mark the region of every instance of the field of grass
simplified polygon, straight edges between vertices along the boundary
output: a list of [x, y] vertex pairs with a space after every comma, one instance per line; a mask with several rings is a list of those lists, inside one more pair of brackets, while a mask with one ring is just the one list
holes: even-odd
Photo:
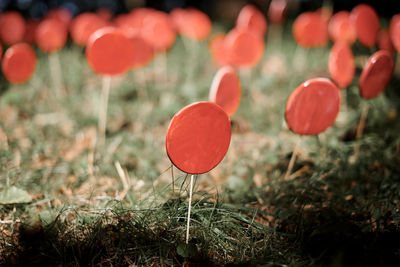
[[[0, 94], [0, 265], [81, 265], [124, 266], [213, 265], [264, 266], [309, 265], [355, 266], [400, 265], [400, 98], [400, 76], [397, 72], [387, 91], [376, 99], [368, 101], [370, 109], [362, 138], [355, 140], [355, 132], [365, 101], [360, 98], [357, 85], [360, 68], [351, 86], [347, 89], [339, 117], [333, 126], [318, 137], [303, 137], [296, 162], [291, 175], [283, 179], [294, 147], [300, 137], [289, 131], [284, 120], [284, 107], [290, 92], [307, 79], [317, 77], [328, 77], [327, 64], [330, 46], [308, 51], [297, 47], [287, 27], [283, 40], [274, 39], [270, 30], [264, 57], [259, 65], [251, 71], [240, 71], [242, 97], [239, 109], [232, 119], [232, 141], [227, 155], [217, 168], [196, 178], [189, 245], [184, 244], [187, 207], [187, 175], [172, 167], [165, 151], [165, 137], [170, 118], [183, 107], [195, 101], [206, 101], [213, 76], [218, 70], [211, 62], [206, 42], [197, 43], [178, 37], [174, 46], [166, 55], [157, 56], [149, 66], [112, 79], [112, 87], [109, 104], [106, 142], [103, 147], [95, 147], [97, 119], [100, 104], [101, 78], [92, 72], [86, 62], [83, 50], [71, 44], [59, 53], [65, 88], [59, 94], [52, 85], [47, 56], [38, 50], [39, 61], [34, 77], [24, 85], [9, 85], [2, 77]], [[370, 52], [357, 44], [353, 49], [361, 63]]]

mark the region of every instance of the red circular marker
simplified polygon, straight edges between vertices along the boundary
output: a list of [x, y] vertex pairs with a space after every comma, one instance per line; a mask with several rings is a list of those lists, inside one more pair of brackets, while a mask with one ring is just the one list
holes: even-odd
[[329, 80], [324, 78], [315, 78], [305, 82], [295, 89], [290, 95], [285, 108], [285, 119], [290, 129], [294, 132], [300, 135], [316, 135], [324, 131], [333, 124], [336, 119], [340, 108], [341, 100], [340, 92], [336, 85]]
[[176, 11], [175, 16], [172, 17], [175, 19], [174, 25], [175, 24], [180, 34], [190, 39], [199, 41], [203, 40], [207, 38], [211, 32], [212, 28], [212, 24], [210, 18], [203, 12], [197, 9], [191, 8], [181, 11]]
[[233, 68], [228, 66], [225, 66], [220, 69], [215, 76], [212, 82], [209, 97], [210, 101], [215, 103], [221, 107], [229, 116], [233, 115], [239, 106], [240, 102], [241, 94], [240, 80], [237, 74]]
[[86, 50], [86, 58], [92, 70], [101, 75], [119, 75], [125, 73], [131, 68], [134, 57], [134, 47], [132, 41], [121, 31], [112, 27], [105, 27], [92, 34], [88, 42]]
[[70, 27], [71, 38], [75, 44], [82, 46], [86, 46], [89, 38], [94, 32], [101, 28], [108, 26], [108, 23], [102, 19], [96, 14], [92, 13], [82, 13], [72, 20]]
[[287, 9], [287, 1], [285, 0], [272, 0], [269, 6], [268, 11], [268, 17], [271, 23], [278, 25], [282, 25], [284, 22], [286, 17]]
[[338, 85], [339, 88], [344, 88], [348, 87], [351, 83], [354, 77], [355, 73], [355, 69], [354, 56], [349, 44], [342, 42], [336, 42], [333, 46], [330, 52], [329, 59], [329, 63], [328, 68], [330, 76], [334, 82]]
[[259, 35], [245, 29], [239, 28], [235, 28], [229, 32], [225, 39], [224, 43], [227, 55], [228, 62], [232, 65], [237, 67], [246, 68], [252, 67], [256, 65], [261, 59], [263, 55], [264, 51], [264, 39]]
[[16, 84], [20, 84], [26, 82], [34, 74], [36, 66], [37, 60], [36, 54], [31, 46], [25, 43], [20, 43], [13, 45], [6, 50], [2, 63], [2, 70], [5, 77], [10, 83]]
[[166, 137], [166, 148], [168, 156], [174, 165], [182, 171], [191, 174], [198, 174], [205, 173], [217, 166], [219, 162], [223, 159], [229, 147], [231, 136], [231, 127], [229, 117], [217, 104], [209, 102], [198, 102], [187, 106], [175, 114], [169, 125]]
[[267, 30], [267, 21], [265, 17], [255, 6], [248, 4], [242, 8], [237, 18], [236, 23], [236, 27], [238, 28], [242, 28], [247, 29], [263, 36], [266, 34]]
[[220, 33], [213, 36], [209, 42], [209, 47], [212, 58], [214, 64], [218, 66], [223, 66], [228, 64], [228, 62], [225, 47], [225, 34]]
[[393, 45], [397, 52], [400, 53], [400, 14], [396, 14], [398, 15], [393, 16], [391, 20], [390, 19], [389, 31], [390, 37]]
[[355, 29], [358, 41], [362, 44], [367, 47], [371, 47], [375, 45], [380, 25], [378, 14], [376, 12], [372, 7], [366, 4], [358, 4], [351, 12], [351, 18], [353, 22]]
[[350, 16], [350, 12], [346, 11], [341, 11], [339, 12], [334, 14], [329, 22], [328, 27], [328, 31], [330, 39], [334, 42], [339, 42], [337, 41], [345, 42], [351, 45], [351, 44], [355, 43], [356, 39], [356, 33], [355, 28]]
[[298, 16], [294, 21], [292, 30], [294, 38], [299, 45], [306, 48], [321, 47], [327, 44], [329, 39], [328, 38], [327, 22], [324, 16], [317, 12], [305, 12]]
[[67, 29], [64, 23], [56, 19], [49, 18], [44, 20], [37, 26], [35, 35], [36, 39], [36, 43], [43, 52], [48, 53], [52, 53], [59, 50], [64, 47], [67, 40], [68, 34]]
[[26, 30], [24, 36], [23, 41], [28, 43], [31, 44], [36, 44], [36, 30], [41, 21], [39, 20], [28, 19], [26, 23]]
[[68, 29], [70, 22], [72, 21], [73, 15], [69, 9], [63, 8], [54, 8], [56, 9], [52, 9], [46, 14], [46, 18], [50, 18], [55, 19], [59, 21]]
[[389, 31], [386, 29], [381, 29], [378, 34], [377, 43], [378, 41], [378, 46], [379, 50], [385, 50], [392, 54], [394, 52], [394, 48], [390, 37]]
[[26, 23], [24, 19], [21, 14], [15, 11], [10, 11], [2, 14], [0, 18], [0, 37], [3, 43], [7, 45], [12, 45], [19, 42], [23, 40], [25, 33], [26, 27]]
[[373, 54], [369, 59], [360, 76], [359, 83], [359, 88], [361, 96], [366, 99], [369, 99], [377, 97], [380, 94], [386, 89], [393, 76], [394, 64], [392, 56], [388, 51], [382, 50]]
[[146, 41], [141, 37], [139, 35], [135, 35], [135, 36], [130, 37], [133, 47], [133, 51], [134, 53], [131, 68], [133, 69], [137, 69], [142, 67], [146, 65], [151, 62], [151, 61], [154, 57], [155, 52], [152, 46]]

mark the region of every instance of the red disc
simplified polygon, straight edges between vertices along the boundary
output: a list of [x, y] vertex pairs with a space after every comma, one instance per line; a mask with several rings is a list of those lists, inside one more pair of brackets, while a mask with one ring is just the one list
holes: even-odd
[[391, 55], [388, 51], [382, 50], [373, 54], [369, 59], [360, 76], [359, 83], [359, 87], [361, 96], [366, 99], [370, 99], [376, 97], [384, 91], [392, 78], [393, 74], [394, 67], [394, 63]]
[[15, 11], [10, 11], [2, 14], [0, 18], [0, 36], [3, 43], [7, 45], [11, 45], [19, 42], [23, 40], [25, 33], [26, 27], [26, 23], [24, 19], [21, 14]]
[[164, 51], [168, 49], [172, 46], [175, 41], [176, 37], [176, 33], [172, 24], [170, 21], [168, 14], [160, 11], [155, 11], [148, 13], [145, 17], [143, 21], [143, 26], [141, 30], [141, 34], [144, 39], [153, 46], [156, 51]]
[[185, 10], [183, 17], [178, 17], [179, 26], [179, 30], [180, 34], [189, 38], [189, 39], [201, 41], [207, 38], [211, 32], [212, 28], [212, 24], [210, 18], [206, 14], [199, 10], [192, 8]]
[[249, 5], [244, 6], [241, 10], [237, 18], [236, 23], [236, 27], [239, 28], [244, 28], [254, 32], [254, 33], [259, 34], [263, 36], [266, 34], [267, 30], [267, 21], [264, 15], [254, 6], [249, 4]]
[[385, 50], [389, 52], [389, 53], [393, 53], [394, 52], [394, 48], [390, 37], [389, 31], [386, 29], [381, 29], [378, 34], [378, 39], [377, 37], [379, 51], [380, 50]]
[[26, 29], [25, 34], [23, 40], [28, 43], [31, 44], [35, 44], [36, 42], [35, 38], [36, 40], [35, 34], [36, 36], [36, 30], [41, 21], [39, 20], [28, 19], [26, 23]]
[[293, 24], [293, 28], [292, 29], [294, 38], [299, 45], [306, 48], [319, 47], [326, 45], [328, 42], [328, 37], [327, 22], [325, 18], [320, 13], [314, 12], [305, 12], [296, 18]]
[[372, 7], [366, 4], [358, 4], [351, 12], [351, 18], [353, 22], [355, 28], [358, 41], [362, 44], [367, 47], [371, 47], [375, 45], [380, 25], [378, 14], [376, 12]]
[[259, 35], [245, 29], [239, 28], [235, 28], [229, 32], [225, 39], [224, 43], [226, 50], [228, 62], [232, 65], [238, 67], [246, 68], [255, 66], [261, 59], [263, 55], [264, 51], [264, 39]]
[[347, 11], [340, 11], [332, 16], [331, 20], [329, 21], [328, 28], [329, 35], [332, 41], [335, 42], [339, 41], [344, 42], [345, 42], [351, 45], [352, 44], [356, 41], [356, 33], [355, 28], [350, 17], [350, 13]]
[[214, 103], [208, 102], [198, 102], [185, 107], [174, 116], [170, 123], [166, 137], [166, 148], [169, 158], [176, 167], [184, 172], [191, 174], [199, 174], [207, 172], [217, 166], [219, 162], [223, 159], [229, 147], [231, 136], [231, 127], [229, 117], [219, 106]]
[[40, 49], [46, 53], [50, 53], [54, 52], [63, 48], [67, 40], [68, 34], [67, 29], [64, 23], [56, 19], [49, 18], [51, 19], [46, 19], [41, 22], [38, 26], [36, 30], [36, 42]]
[[214, 64], [218, 66], [223, 66], [228, 64], [226, 52], [225, 47], [225, 34], [220, 33], [213, 36], [209, 42], [209, 47], [213, 61]]
[[333, 46], [330, 53], [329, 60], [329, 65], [328, 67], [330, 76], [334, 82], [338, 85], [339, 88], [345, 88], [349, 86], [354, 78], [355, 70], [354, 56], [349, 44], [342, 42], [336, 42]]
[[282, 25], [286, 17], [287, 7], [287, 1], [285, 0], [272, 0], [268, 9], [268, 17], [271, 23], [279, 25]]
[[393, 45], [397, 52], [400, 53], [400, 14], [393, 16], [390, 22], [389, 31], [390, 37]]
[[112, 27], [105, 27], [92, 34], [88, 42], [86, 50], [86, 58], [91, 68], [97, 73], [103, 75], [119, 75], [125, 73], [131, 68], [134, 57], [134, 47], [132, 41], [121, 31]]
[[10, 83], [19, 84], [26, 82], [34, 74], [36, 66], [37, 60], [36, 54], [31, 46], [25, 43], [19, 43], [12, 46], [6, 50], [2, 63], [2, 70], [5, 77]]
[[233, 68], [228, 66], [225, 66], [220, 69], [215, 76], [212, 82], [209, 99], [213, 102], [217, 104], [230, 116], [234, 114], [238, 107], [240, 102], [241, 94], [241, 90], [239, 77]]
[[110, 9], [106, 8], [100, 8], [96, 10], [96, 14], [105, 21], [111, 21], [112, 17], [113, 17], [113, 13]]
[[152, 46], [141, 37], [139, 36], [141, 35], [138, 35], [130, 37], [131, 42], [132, 40], [134, 54], [131, 68], [136, 69], [140, 68], [150, 63], [154, 56], [154, 50]]
[[339, 112], [341, 101], [341, 97], [339, 89], [330, 80], [323, 78], [315, 78], [305, 82], [295, 89], [289, 97], [286, 105], [285, 116], [286, 121], [290, 129], [294, 132], [300, 135], [316, 135], [324, 131], [334, 123]]
[[72, 21], [73, 15], [70, 10], [69, 10], [65, 8], [54, 8], [56, 9], [52, 9], [46, 14], [46, 18], [50, 18], [55, 19], [63, 23], [64, 27], [68, 29], [70, 22]]
[[71, 23], [70, 30], [72, 40], [78, 45], [82, 46], [86, 46], [89, 38], [95, 31], [108, 25], [108, 23], [100, 18], [97, 14], [89, 13], [82, 13], [75, 18]]

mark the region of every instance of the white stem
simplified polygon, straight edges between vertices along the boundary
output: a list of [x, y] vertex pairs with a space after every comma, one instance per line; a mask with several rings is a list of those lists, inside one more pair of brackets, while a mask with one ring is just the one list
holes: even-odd
[[190, 184], [189, 199], [188, 214], [187, 219], [186, 236], [186, 244], [190, 243], [189, 242], [189, 234], [190, 224], [191, 206], [192, 198], [193, 188], [193, 184], [194, 176], [193, 174], [191, 175]]
[[104, 76], [102, 82], [102, 101], [99, 114], [98, 128], [99, 132], [99, 138], [100, 140], [104, 145], [105, 139], [106, 128], [107, 116], [108, 101], [111, 82], [111, 76]]
[[298, 151], [301, 142], [301, 138], [300, 137], [296, 144], [294, 150], [293, 150], [291, 158], [289, 162], [288, 168], [284, 177], [284, 180], [287, 180], [289, 176], [290, 175], [294, 165]]

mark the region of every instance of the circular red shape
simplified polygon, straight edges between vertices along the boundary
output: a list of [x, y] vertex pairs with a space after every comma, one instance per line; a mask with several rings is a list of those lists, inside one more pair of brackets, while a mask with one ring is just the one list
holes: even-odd
[[24, 19], [21, 14], [15, 11], [10, 11], [2, 14], [0, 18], [0, 36], [3, 43], [7, 45], [12, 45], [19, 42], [23, 40], [25, 33], [26, 27], [26, 23]]
[[142, 38], [138, 35], [130, 37], [131, 42], [132, 40], [133, 50], [134, 54], [131, 68], [136, 69], [137, 69], [146, 65], [151, 62], [154, 56], [154, 50], [152, 46]]
[[46, 53], [50, 53], [54, 52], [63, 48], [67, 40], [68, 34], [67, 29], [64, 23], [56, 19], [50, 19], [46, 19], [41, 22], [36, 29], [36, 42], [40, 49]]
[[328, 69], [329, 69], [330, 76], [335, 83], [341, 88], [345, 88], [349, 86], [354, 78], [355, 70], [354, 56], [349, 44], [342, 42], [338, 42], [333, 45], [330, 53]]
[[367, 63], [360, 76], [359, 83], [359, 87], [361, 96], [366, 99], [369, 99], [377, 97], [380, 94], [386, 89], [393, 75], [394, 65], [393, 59], [391, 55], [388, 51], [382, 50], [375, 53], [369, 58]]
[[112, 17], [113, 17], [113, 13], [110, 9], [106, 8], [100, 8], [96, 10], [96, 14], [105, 21], [111, 21]]
[[239, 77], [235, 71], [232, 67], [227, 66], [221, 68], [217, 73], [214, 78], [211, 86], [209, 100], [213, 102], [220, 106], [229, 116], [233, 115], [239, 106], [241, 95], [241, 90]]
[[393, 16], [390, 22], [389, 31], [390, 37], [394, 47], [399, 54], [400, 52], [400, 14], [396, 14], [398, 15]]
[[254, 66], [260, 61], [263, 55], [264, 51], [264, 41], [262, 37], [252, 32], [245, 29], [239, 28], [234, 28], [226, 37], [224, 43], [227, 55], [228, 62], [233, 66], [246, 68]]
[[376, 12], [372, 7], [366, 4], [358, 4], [351, 12], [351, 18], [353, 22], [356, 32], [357, 38], [361, 44], [367, 47], [371, 47], [375, 45], [380, 25], [378, 14]]
[[272, 0], [268, 9], [268, 17], [271, 23], [279, 25], [282, 25], [286, 17], [287, 7], [287, 1], [285, 0]]
[[108, 23], [100, 18], [97, 14], [89, 13], [82, 13], [72, 20], [70, 28], [71, 37], [74, 42], [78, 45], [82, 46], [86, 46], [89, 38], [95, 31], [108, 25]]
[[199, 41], [203, 40], [207, 38], [211, 32], [212, 28], [212, 24], [210, 18], [206, 14], [199, 10], [192, 8], [186, 10], [182, 13], [177, 15], [178, 30], [180, 34], [189, 38], [190, 39]]
[[191, 174], [199, 174], [207, 172], [217, 166], [219, 162], [223, 159], [229, 147], [231, 136], [231, 127], [229, 117], [219, 106], [214, 103], [208, 102], [198, 102], [185, 107], [174, 116], [170, 123], [166, 137], [166, 148], [168, 156], [174, 165], [182, 171]]
[[209, 47], [213, 61], [214, 64], [218, 66], [222, 66], [227, 65], [228, 62], [225, 47], [225, 34], [220, 33], [213, 36], [209, 42]]
[[31, 46], [25, 43], [19, 43], [12, 46], [6, 50], [2, 63], [2, 70], [5, 77], [10, 83], [19, 84], [26, 82], [34, 74], [36, 66], [37, 60], [36, 54]]
[[259, 34], [263, 36], [266, 34], [267, 30], [267, 21], [264, 15], [254, 6], [249, 4], [249, 5], [244, 6], [241, 10], [237, 18], [236, 23], [236, 27], [239, 28], [244, 28], [254, 32], [254, 33]]
[[103, 75], [119, 75], [125, 73], [131, 68], [134, 57], [134, 46], [132, 41], [122, 32], [115, 28], [107, 27], [97, 30], [89, 39], [86, 50], [86, 58], [91, 68], [97, 73]]
[[294, 132], [300, 135], [316, 135], [324, 131], [334, 123], [339, 112], [341, 101], [341, 97], [339, 89], [330, 80], [323, 78], [315, 78], [305, 82], [295, 89], [289, 97], [286, 105], [285, 116], [286, 121], [290, 129]]
[[70, 10], [69, 10], [65, 8], [54, 8], [56, 9], [52, 9], [46, 14], [46, 18], [49, 18], [56, 19], [62, 23], [63, 23], [64, 27], [67, 28], [68, 28], [71, 21], [73, 17], [73, 15]]
[[381, 29], [378, 34], [378, 46], [379, 50], [385, 50], [389, 52], [389, 53], [393, 53], [394, 52], [394, 48], [390, 37], [389, 31], [386, 29]]
[[342, 41], [340, 42], [345, 42], [351, 45], [352, 44], [356, 41], [356, 33], [355, 28], [352, 21], [350, 17], [350, 12], [346, 11], [341, 11], [339, 12], [334, 14], [329, 22], [328, 27], [329, 36], [333, 42]]
[[299, 45], [306, 48], [321, 47], [327, 44], [329, 39], [328, 38], [327, 21], [324, 16], [317, 12], [306, 12], [303, 13], [295, 19], [292, 30], [294, 38]]
[[35, 34], [36, 36], [36, 30], [39, 24], [40, 24], [40, 20], [38, 20], [28, 19], [26, 23], [26, 29], [25, 34], [23, 40], [28, 43], [31, 44], [35, 44], [36, 42], [35, 38], [36, 40]]
[[143, 26], [141, 30], [141, 34], [144, 39], [153, 46], [156, 51], [164, 51], [171, 47], [175, 41], [176, 37], [176, 33], [169, 18], [168, 14], [160, 11], [153, 11], [144, 16], [143, 22]]

